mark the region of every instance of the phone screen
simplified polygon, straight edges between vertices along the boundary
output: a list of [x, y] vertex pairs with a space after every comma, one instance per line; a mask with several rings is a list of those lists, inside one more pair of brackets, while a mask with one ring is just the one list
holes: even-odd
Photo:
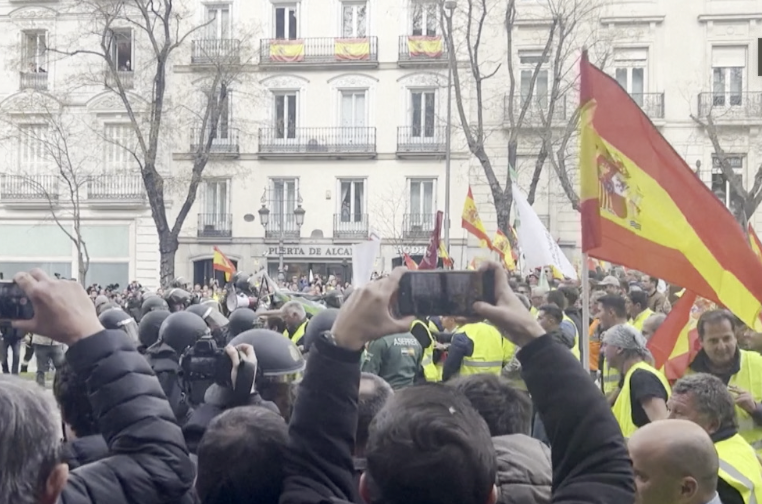
[[435, 271], [412, 271], [404, 273], [400, 280], [396, 311], [401, 316], [413, 315], [418, 316], [474, 316], [473, 305], [477, 300], [495, 304], [494, 287], [494, 272], [490, 270], [484, 272], [474, 271]]
[[17, 284], [11, 281], [0, 281], [0, 320], [28, 320], [34, 318], [34, 311], [31, 302]]

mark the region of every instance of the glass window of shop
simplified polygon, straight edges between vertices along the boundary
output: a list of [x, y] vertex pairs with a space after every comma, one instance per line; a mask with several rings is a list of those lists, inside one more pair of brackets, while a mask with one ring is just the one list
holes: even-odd
[[[350, 261], [335, 263], [296, 261], [284, 261], [284, 274], [285, 280], [289, 283], [299, 279], [303, 276], [308, 278], [311, 270], [314, 278], [319, 276], [325, 284], [332, 275], [336, 280], [337, 284], [341, 284], [351, 282], [352, 265]], [[268, 274], [274, 279], [278, 277], [278, 261], [270, 261], [268, 264]]]

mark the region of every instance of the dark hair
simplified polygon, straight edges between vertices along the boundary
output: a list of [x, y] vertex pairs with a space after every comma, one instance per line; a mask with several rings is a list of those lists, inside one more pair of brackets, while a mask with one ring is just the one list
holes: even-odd
[[713, 324], [722, 322], [723, 320], [727, 320], [731, 327], [731, 330], [735, 332], [736, 326], [736, 320], [734, 315], [729, 311], [722, 309], [716, 309], [712, 310], [708, 310], [701, 315], [697, 323], [697, 329], [699, 337], [703, 338], [705, 334], [705, 324]]
[[62, 364], [56, 371], [53, 383], [53, 394], [60, 408], [62, 420], [69, 425], [77, 437], [82, 437], [99, 434], [99, 428], [88, 397], [86, 382], [78, 375], [65, 359]]
[[641, 309], [645, 309], [648, 308], [648, 296], [645, 291], [639, 290], [629, 292], [628, 296], [632, 304], [636, 304], [640, 305]]
[[392, 388], [385, 380], [374, 374], [362, 372], [360, 380], [360, 384], [358, 400], [358, 422], [356, 432], [356, 446], [364, 448], [367, 443], [370, 423], [394, 393]]
[[655, 284], [658, 285], [659, 279], [658, 277], [650, 276], [648, 277], [650, 282]]
[[538, 308], [538, 311], [544, 312], [554, 318], [560, 324], [563, 319], [564, 314], [562, 310], [558, 306], [554, 304], [546, 304]]
[[579, 291], [576, 287], [570, 286], [562, 286], [559, 290], [563, 293], [567, 300], [569, 306], [573, 306], [578, 300], [580, 296]]
[[567, 307], [567, 299], [561, 290], [553, 290], [547, 293], [546, 299], [549, 304], [554, 304], [563, 310]]
[[712, 421], [716, 422], [718, 430], [738, 427], [734, 400], [724, 383], [719, 378], [707, 373], [698, 373], [685, 376], [676, 381], [672, 389], [672, 395], [679, 395], [692, 394], [697, 413]]
[[[506, 379], [494, 374], [477, 374], [459, 378], [449, 383], [465, 395], [479, 414], [484, 418], [493, 437], [514, 434], [529, 434], [532, 411], [532, 405], [527, 395], [514, 388]], [[550, 305], [556, 310], [560, 311], [556, 306]]]
[[627, 318], [626, 304], [625, 299], [618, 295], [604, 295], [596, 301], [606, 309], [610, 309], [614, 311], [615, 315], [619, 318]]
[[284, 475], [284, 461], [288, 440], [288, 429], [286, 423], [279, 415], [265, 408], [254, 406], [246, 406], [227, 410], [212, 420], [199, 444], [196, 489], [200, 501], [204, 504], [223, 502], [231, 504], [254, 502], [266, 504], [277, 504], [281, 492]]
[[486, 423], [464, 395], [451, 387], [441, 384], [428, 384], [400, 390], [392, 397], [371, 424], [367, 450], [367, 463], [366, 480], [371, 503], [400, 504], [413, 502], [420, 504], [484, 504], [493, 490], [497, 465], [494, 446]]

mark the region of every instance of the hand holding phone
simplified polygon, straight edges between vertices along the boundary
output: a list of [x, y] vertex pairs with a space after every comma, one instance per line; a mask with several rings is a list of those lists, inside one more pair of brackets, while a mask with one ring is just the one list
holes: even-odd
[[25, 293], [15, 282], [3, 280], [0, 283], [0, 320], [4, 321], [23, 320], [30, 320], [34, 318], [34, 310], [31, 302]]
[[400, 280], [395, 313], [400, 316], [454, 316], [473, 317], [478, 315], [474, 310], [474, 303], [481, 301], [492, 305], [496, 304], [495, 289], [495, 270], [469, 271], [454, 271], [431, 270], [427, 271], [408, 271], [403, 274]]

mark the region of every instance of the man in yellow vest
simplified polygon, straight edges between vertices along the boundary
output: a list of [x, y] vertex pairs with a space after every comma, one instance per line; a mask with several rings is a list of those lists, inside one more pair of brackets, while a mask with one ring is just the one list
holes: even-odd
[[640, 427], [650, 422], [667, 418], [668, 414], [666, 403], [669, 396], [670, 385], [662, 374], [645, 361], [651, 356], [646, 347], [646, 341], [642, 334], [630, 325], [620, 324], [607, 330], [604, 335], [603, 348], [607, 362], [623, 376], [619, 386], [620, 390], [612, 409], [625, 437], [629, 437]]
[[762, 355], [739, 349], [735, 334], [736, 318], [727, 310], [709, 310], [702, 314], [697, 324], [698, 337], [701, 349], [690, 364], [688, 373], [708, 373], [717, 377], [726, 385], [733, 396], [739, 423], [739, 434], [754, 447], [758, 455], [762, 455], [762, 380]]
[[[598, 299], [597, 304], [597, 317], [600, 321], [599, 326], [599, 331], [602, 334], [613, 326], [620, 324], [627, 324], [627, 317], [626, 304], [624, 298], [618, 295], [605, 295]], [[611, 404], [613, 404], [621, 377], [617, 370], [610, 366], [606, 360], [604, 352], [600, 351], [599, 369], [601, 372], [601, 387], [603, 392], [609, 400]]]
[[304, 335], [308, 321], [305, 309], [303, 305], [297, 301], [289, 301], [282, 306], [281, 310], [283, 319], [287, 329], [282, 333], [298, 346], [303, 344], [301, 341]]
[[701, 426], [709, 435], [714, 443], [719, 456], [719, 476], [717, 491], [723, 504], [749, 504], [762, 502], [762, 472], [754, 449], [738, 433], [734, 401], [726, 386], [718, 378], [706, 373], [699, 373], [683, 377], [675, 383], [668, 404], [671, 418], [689, 420]]
[[410, 332], [418, 341], [423, 349], [423, 355], [421, 363], [422, 370], [425, 381], [431, 383], [441, 381], [441, 377], [439, 369], [436, 365], [434, 354], [436, 347], [436, 340], [430, 328], [429, 321], [424, 321], [417, 319], [413, 321]]
[[627, 295], [626, 302], [626, 306], [630, 320], [630, 324], [642, 333], [644, 324], [645, 322], [654, 312], [648, 308], [648, 296], [643, 290], [634, 290]]
[[568, 306], [568, 302], [567, 298], [561, 290], [558, 289], [548, 292], [547, 298], [549, 304], [554, 304], [560, 308], [563, 316], [560, 327], [561, 332], [572, 340], [571, 345], [569, 346], [573, 354], [578, 360], [580, 359], [579, 336], [579, 329], [576, 323], [565, 313]]
[[459, 327], [453, 336], [443, 368], [442, 381], [446, 381], [457, 375], [464, 376], [481, 373], [500, 374], [504, 365], [508, 363], [515, 352], [515, 347], [510, 341], [503, 337], [495, 327], [479, 319], [457, 319]]
[[537, 313], [539, 307], [547, 303], [547, 289], [539, 286], [534, 286], [531, 290], [531, 302], [530, 313], [536, 317]]

